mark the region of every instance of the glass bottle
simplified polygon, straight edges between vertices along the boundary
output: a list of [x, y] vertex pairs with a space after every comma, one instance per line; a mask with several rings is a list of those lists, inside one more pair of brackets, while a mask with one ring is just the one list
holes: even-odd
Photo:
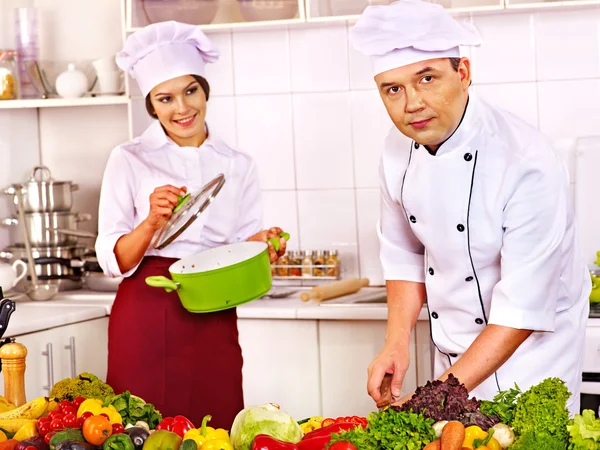
[[329, 254], [326, 260], [326, 265], [328, 266], [326, 272], [326, 276], [333, 277], [337, 278], [339, 274], [338, 267], [338, 250], [332, 250]]
[[294, 251], [290, 253], [290, 266], [289, 275], [293, 277], [302, 277], [302, 255], [300, 251]]
[[289, 256], [287, 253], [285, 254], [279, 258], [277, 265], [277, 275], [281, 277], [285, 277], [289, 276]]
[[0, 51], [0, 100], [12, 100], [18, 98], [18, 90], [19, 80], [18, 76], [17, 53], [13, 50], [7, 50], [3, 51]]
[[323, 277], [325, 273], [324, 268], [325, 261], [324, 252], [323, 250], [319, 250], [315, 252], [314, 262], [313, 260], [314, 268], [313, 273], [315, 277]]
[[304, 251], [304, 256], [302, 262], [302, 276], [305, 277], [312, 277], [313, 275], [313, 252], [309, 250]]

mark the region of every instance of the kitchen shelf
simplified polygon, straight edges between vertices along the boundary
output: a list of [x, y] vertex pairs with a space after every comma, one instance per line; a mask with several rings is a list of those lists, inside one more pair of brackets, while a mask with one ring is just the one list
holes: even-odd
[[[273, 28], [284, 26], [297, 25], [303, 24], [306, 22], [304, 19], [297, 18], [293, 19], [268, 21], [244, 22], [218, 23], [199, 25], [197, 26], [203, 31], [209, 32], [212, 31], [243, 30], [247, 29], [250, 30], [260, 28], [260, 29]], [[142, 27], [129, 27], [125, 29], [127, 34], [133, 33], [144, 28]]]
[[511, 0], [506, 0], [506, 9], [511, 10], [520, 9], [518, 10], [527, 9], [544, 9], [562, 7], [577, 7], [595, 5], [600, 5], [600, 0], [571, 0], [551, 1]]
[[94, 106], [111, 105], [115, 105], [120, 104], [124, 105], [128, 104], [129, 100], [126, 95], [116, 95], [114, 96], [110, 96], [84, 97], [72, 99], [55, 98], [51, 99], [30, 99], [8, 100], [0, 100], [0, 109], [12, 109], [35, 108], [60, 107]]

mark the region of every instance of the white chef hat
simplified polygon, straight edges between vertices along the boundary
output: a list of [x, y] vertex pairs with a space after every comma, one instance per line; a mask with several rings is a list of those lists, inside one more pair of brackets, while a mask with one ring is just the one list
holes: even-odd
[[149, 25], [129, 36], [122, 51], [118, 52], [116, 56], [117, 65], [123, 70], [129, 73], [137, 82], [144, 97], [156, 86], [165, 81], [184, 75], [195, 75], [204, 76], [206, 63], [215, 62], [219, 56], [219, 52], [204, 33], [197, 26], [171, 21], [166, 21]]
[[468, 23], [462, 24], [453, 19], [449, 13], [440, 5], [420, 0], [401, 0], [389, 5], [367, 7], [350, 33], [350, 40], [356, 50], [370, 57], [374, 75], [403, 66], [430, 59], [460, 57], [460, 46], [478, 46], [483, 42], [474, 26]]

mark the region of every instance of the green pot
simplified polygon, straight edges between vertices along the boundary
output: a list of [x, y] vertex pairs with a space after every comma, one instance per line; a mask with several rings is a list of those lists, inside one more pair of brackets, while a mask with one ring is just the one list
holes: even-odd
[[146, 283], [151, 286], [165, 288], [167, 292], [176, 291], [184, 308], [191, 312], [202, 313], [218, 311], [233, 308], [261, 297], [269, 291], [272, 285], [271, 268], [267, 244], [260, 242], [243, 242], [214, 248], [183, 258], [171, 265], [169, 269], [172, 279], [161, 276], [153, 276], [146, 278]]

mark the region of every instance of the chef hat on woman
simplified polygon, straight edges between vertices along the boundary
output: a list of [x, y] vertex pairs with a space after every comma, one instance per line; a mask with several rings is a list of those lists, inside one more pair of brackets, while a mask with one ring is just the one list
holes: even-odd
[[122, 51], [118, 52], [116, 56], [117, 65], [123, 70], [129, 73], [137, 82], [144, 97], [156, 86], [165, 81], [185, 75], [197, 75], [205, 77], [205, 65], [216, 61], [219, 56], [219, 52], [204, 33], [197, 26], [171, 21], [167, 21], [149, 25], [129, 36]]
[[461, 24], [454, 19], [441, 5], [420, 0], [400, 0], [390, 5], [367, 7], [350, 33], [350, 39], [355, 49], [370, 57], [374, 75], [400, 67], [431, 59], [460, 57], [460, 46], [479, 46], [483, 41], [474, 26], [468, 23]]

